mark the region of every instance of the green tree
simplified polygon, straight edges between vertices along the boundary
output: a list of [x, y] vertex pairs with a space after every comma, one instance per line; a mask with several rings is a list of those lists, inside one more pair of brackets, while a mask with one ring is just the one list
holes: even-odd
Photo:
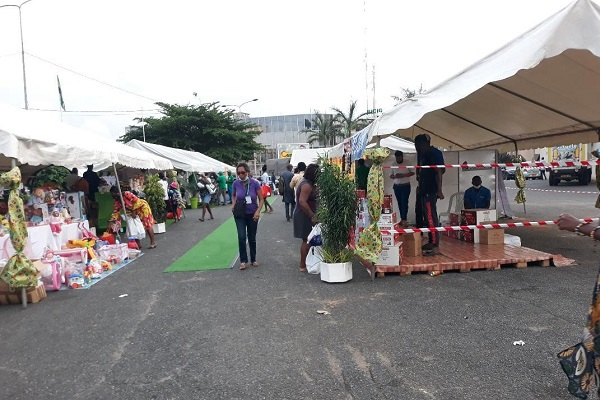
[[158, 174], [148, 174], [145, 181], [144, 190], [146, 197], [146, 199], [150, 207], [156, 223], [163, 223], [166, 219], [166, 205], [164, 199], [164, 190], [160, 183]]
[[308, 138], [308, 141], [311, 145], [315, 143], [324, 146], [334, 146], [337, 142], [337, 138], [341, 136], [338, 124], [337, 117], [325, 114], [322, 114], [317, 111], [312, 121], [312, 129], [305, 131], [311, 133]]
[[[206, 103], [198, 105], [181, 105], [158, 102], [157, 104], [161, 109], [162, 117], [144, 118], [146, 142], [199, 152], [229, 164], [234, 164], [242, 160], [248, 160], [253, 158], [254, 152], [263, 150], [263, 146], [254, 140], [260, 133], [255, 125], [238, 120], [230, 110], [224, 110], [220, 107], [218, 102]], [[143, 140], [142, 126], [130, 126], [128, 132], [118, 139], [122, 142], [127, 142], [133, 139]], [[135, 118], [136, 121], [141, 122], [141, 118]]]
[[349, 137], [354, 133], [362, 129], [368, 125], [370, 122], [363, 119], [361, 119], [369, 113], [365, 112], [357, 115], [356, 106], [357, 102], [356, 100], [351, 102], [347, 114], [338, 108], [332, 107], [332, 110], [335, 111], [338, 122], [345, 139]]
[[426, 91], [421, 84], [419, 88], [415, 90], [409, 89], [411, 88], [401, 88], [402, 93], [398, 96], [392, 96], [396, 106], [398, 105], [402, 102], [410, 98], [412, 98], [419, 94], [425, 93]]

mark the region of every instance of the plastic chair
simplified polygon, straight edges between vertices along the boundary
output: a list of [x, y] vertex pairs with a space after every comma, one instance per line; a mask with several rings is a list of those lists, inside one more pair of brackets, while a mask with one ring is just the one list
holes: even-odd
[[450, 196], [448, 207], [447, 211], [439, 214], [438, 216], [438, 220], [441, 225], [442, 221], [442, 217], [445, 217], [445, 221], [449, 219], [451, 213], [459, 213], [463, 209], [464, 203], [464, 192], [456, 192]]

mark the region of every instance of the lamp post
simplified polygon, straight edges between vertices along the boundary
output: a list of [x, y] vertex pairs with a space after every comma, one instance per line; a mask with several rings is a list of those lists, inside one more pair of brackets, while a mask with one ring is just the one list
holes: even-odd
[[24, 97], [25, 108], [27, 111], [28, 107], [27, 87], [26, 84], [26, 74], [25, 65], [23, 32], [22, 21], [21, 7], [32, 0], [27, 0], [18, 5], [14, 4], [5, 5], [1, 5], [0, 8], [7, 7], [14, 7], [18, 8], [19, 14], [20, 34], [22, 62], [23, 81]]
[[221, 107], [237, 107], [238, 109], [238, 118], [239, 116], [241, 120], [242, 119], [241, 116], [243, 115], [241, 109], [242, 106], [248, 103], [258, 101], [258, 98], [254, 98], [254, 99], [249, 100], [242, 103], [238, 105], [221, 105]]

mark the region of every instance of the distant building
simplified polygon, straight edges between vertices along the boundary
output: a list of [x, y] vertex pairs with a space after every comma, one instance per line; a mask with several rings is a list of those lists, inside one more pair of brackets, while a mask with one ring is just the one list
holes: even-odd
[[[277, 145], [285, 143], [299, 143], [308, 142], [308, 137], [313, 133], [308, 131], [314, 128], [313, 124], [314, 114], [299, 114], [295, 115], [271, 116], [264, 117], [246, 118], [245, 121], [250, 122], [256, 125], [260, 128], [261, 133], [256, 139], [257, 142], [263, 145], [270, 150], [276, 151]], [[333, 118], [333, 114], [323, 114], [328, 118]]]

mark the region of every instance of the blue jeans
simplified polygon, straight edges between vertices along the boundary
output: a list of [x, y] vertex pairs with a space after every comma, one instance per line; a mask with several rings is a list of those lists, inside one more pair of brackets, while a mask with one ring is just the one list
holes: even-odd
[[248, 263], [248, 258], [246, 246], [246, 240], [248, 241], [250, 252], [250, 262], [256, 262], [256, 237], [258, 222], [254, 220], [254, 214], [246, 214], [244, 218], [234, 218], [237, 227], [240, 262], [243, 263]]
[[401, 220], [407, 221], [407, 217], [409, 205], [409, 198], [411, 191], [411, 184], [399, 185], [395, 184], [393, 186], [395, 197], [396, 197], [400, 214]]
[[227, 190], [229, 198], [228, 203], [232, 204], [232, 194], [233, 188], [232, 186], [228, 186]]

